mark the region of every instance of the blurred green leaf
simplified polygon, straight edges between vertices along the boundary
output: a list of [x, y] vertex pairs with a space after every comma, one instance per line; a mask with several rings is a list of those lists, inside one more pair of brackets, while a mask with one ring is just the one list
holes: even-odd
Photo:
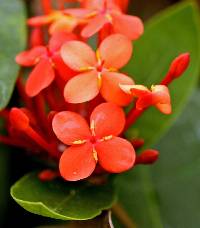
[[200, 39], [199, 30], [200, 27], [197, 7], [192, 1], [187, 1], [173, 6], [151, 19], [145, 26], [145, 32], [142, 38], [134, 44], [134, 55], [130, 62], [124, 70], [130, 75], [133, 75], [137, 84], [143, 84], [148, 86], [159, 83], [165, 75], [172, 60], [181, 53], [186, 52], [190, 52], [191, 56], [191, 63], [189, 68], [181, 78], [175, 81], [170, 86], [170, 90], [172, 101], [173, 115], [164, 115], [154, 108], [152, 108], [144, 113], [140, 119], [132, 126], [128, 132], [128, 137], [133, 138], [131, 137], [138, 136], [144, 138], [146, 143], [145, 145], [148, 146], [156, 142], [163, 133], [168, 129], [182, 109], [196, 84], [199, 73], [199, 64], [200, 60], [199, 43]]
[[[184, 111], [182, 117], [170, 131], [165, 138], [163, 138], [158, 148], [161, 150], [161, 156], [156, 165], [151, 167], [137, 167], [132, 171], [124, 174], [119, 177], [116, 184], [119, 186], [119, 200], [130, 216], [138, 225], [141, 228], [180, 227], [198, 227], [200, 224], [200, 220], [198, 216], [199, 206], [199, 189], [197, 177], [192, 176], [200, 173], [199, 168], [198, 160], [199, 135], [193, 137], [192, 128], [195, 127], [197, 135], [199, 126], [198, 124], [200, 105], [200, 96], [197, 96], [195, 106], [193, 100]], [[133, 135], [136, 128], [139, 129], [139, 136], [145, 138], [147, 146], [151, 146], [172, 123], [180, 112], [195, 86], [197, 81], [199, 70], [199, 28], [198, 13], [196, 5], [189, 1], [173, 6], [152, 19], [146, 26], [146, 33], [141, 40], [135, 44], [135, 57], [126, 69], [129, 73], [132, 72], [135, 76], [137, 83], [144, 83], [147, 85], [158, 83], [165, 74], [169, 65], [171, 60], [180, 53], [188, 51], [191, 53], [191, 65], [183, 77], [173, 83], [170, 87], [174, 112], [172, 116], [165, 116], [153, 109], [149, 111], [135, 124], [131, 130]]]
[[200, 145], [200, 91], [195, 92], [191, 100], [184, 110], [181, 116], [170, 130], [165, 137], [164, 136], [156, 147], [161, 152], [160, 157], [156, 164], [151, 167], [145, 167], [143, 166], [135, 168], [135, 171], [122, 175], [118, 180], [120, 197], [120, 201], [128, 212], [131, 218], [142, 228], [173, 227], [181, 228], [196, 227], [200, 227], [200, 218], [199, 214], [200, 208], [200, 184], [199, 180], [200, 172], [200, 155], [199, 151]]
[[15, 58], [16, 54], [24, 49], [26, 44], [26, 31], [25, 26], [26, 22], [24, 5], [22, 0], [0, 0], [0, 19], [1, 23], [0, 36], [0, 109], [5, 107], [9, 101], [13, 91], [16, 78], [17, 78], [19, 67], [15, 62]]
[[83, 182], [75, 183], [69, 182], [65, 182], [60, 180], [56, 180], [49, 182], [41, 182], [37, 177], [36, 173], [32, 173], [27, 175], [14, 184], [11, 190], [11, 195], [17, 203], [27, 210], [33, 213], [57, 219], [68, 220], [84, 220], [88, 219], [93, 218], [98, 215], [104, 210], [110, 208], [115, 201], [115, 193], [113, 187], [111, 183], [106, 185], [96, 186]]

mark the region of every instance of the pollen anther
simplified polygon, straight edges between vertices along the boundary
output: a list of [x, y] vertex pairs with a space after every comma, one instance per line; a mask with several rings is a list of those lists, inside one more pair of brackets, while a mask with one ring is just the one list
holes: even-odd
[[93, 156], [96, 162], [98, 161], [98, 156], [96, 151], [93, 147]]
[[87, 141], [85, 140], [77, 140], [73, 142], [74, 145], [78, 145], [83, 144]]

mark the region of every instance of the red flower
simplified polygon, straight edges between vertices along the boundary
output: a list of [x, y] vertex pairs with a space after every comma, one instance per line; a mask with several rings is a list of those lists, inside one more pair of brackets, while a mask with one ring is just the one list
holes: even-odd
[[30, 26], [34, 26], [38, 27], [39, 26], [50, 25], [49, 30], [49, 34], [51, 34], [51, 35], [57, 32], [61, 32], [63, 31], [68, 32], [72, 32], [78, 24], [79, 22], [77, 18], [72, 16], [73, 15], [67, 15], [62, 11], [55, 10], [46, 15], [38, 16], [28, 19], [28, 25]]
[[142, 85], [135, 85], [131, 86], [127, 85], [120, 85], [120, 86], [123, 91], [133, 95], [134, 97], [138, 97], [137, 101], [136, 102], [136, 109], [141, 110], [142, 110], [152, 105], [153, 105], [164, 114], [170, 114], [171, 112], [171, 104], [169, 91], [167, 87], [163, 85], [160, 85], [152, 86], [150, 91], [147, 87], [146, 87]]
[[110, 103], [103, 103], [96, 107], [92, 113], [90, 119], [90, 128], [83, 117], [76, 113], [65, 111], [56, 114], [53, 120], [53, 129], [57, 137], [64, 143], [70, 146], [62, 154], [59, 164], [60, 173], [63, 178], [70, 181], [75, 181], [86, 178], [92, 174], [96, 166], [97, 162], [107, 171], [113, 173], [119, 173], [132, 168], [135, 161], [135, 152], [132, 144], [123, 138], [117, 137], [123, 130], [125, 123], [125, 116], [122, 109], [114, 104]]
[[140, 18], [137, 17], [124, 14], [118, 5], [112, 0], [89, 0], [91, 1], [86, 1], [85, 6], [84, 4], [85, 9], [76, 9], [74, 10], [70, 9], [64, 11], [74, 16], [85, 15], [85, 18], [89, 19], [89, 21], [82, 31], [81, 35], [86, 38], [90, 37], [101, 30], [106, 24], [110, 24], [112, 28], [114, 33], [119, 33], [124, 35], [129, 38], [129, 39], [134, 40], [138, 39], [143, 33], [144, 29], [143, 24]]
[[86, 44], [82, 42], [78, 41], [71, 41], [63, 45], [61, 49], [61, 55], [65, 63], [71, 68], [76, 71], [80, 72], [80, 74], [74, 77], [66, 84], [64, 92], [64, 96], [66, 100], [70, 103], [80, 103], [88, 101], [93, 99], [100, 92], [104, 99], [107, 101], [115, 103], [121, 106], [124, 106], [130, 103], [132, 99], [131, 96], [126, 94], [119, 88], [119, 84], [124, 84], [133, 85], [134, 83], [132, 79], [125, 75], [117, 72], [119, 68], [123, 67], [129, 60], [132, 54], [132, 44], [130, 40], [124, 36], [120, 34], [115, 34], [106, 38], [101, 44], [95, 55], [95, 52]]
[[71, 77], [75, 73], [66, 66], [60, 56], [60, 48], [62, 44], [70, 40], [76, 39], [75, 35], [62, 32], [63, 33], [57, 33], [53, 35], [49, 42], [49, 46], [39, 46], [35, 47], [30, 50], [22, 52], [16, 56], [16, 62], [21, 65], [26, 67], [35, 66], [33, 70], [30, 74], [28, 79], [26, 83], [26, 93], [32, 97], [38, 94], [42, 90], [47, 87], [51, 84], [55, 77], [55, 69], [59, 74], [65, 81]]

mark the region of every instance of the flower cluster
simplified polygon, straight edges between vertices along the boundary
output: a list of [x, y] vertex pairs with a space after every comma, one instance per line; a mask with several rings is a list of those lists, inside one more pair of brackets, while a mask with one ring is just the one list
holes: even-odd
[[[172, 81], [180, 76], [187, 69], [190, 58], [189, 53], [181, 54], [172, 62], [166, 75], [161, 82], [148, 88], [144, 85], [137, 85], [137, 77], [124, 74], [121, 70], [129, 61], [133, 53], [133, 42], [143, 34], [144, 27], [140, 18], [125, 14], [129, 0], [120, 1], [116, 0], [103, 0], [65, 1], [57, 0], [57, 9], [53, 8], [50, 0], [40, 0], [44, 15], [29, 18], [27, 22], [30, 28], [29, 48], [16, 56], [16, 63], [22, 67], [16, 84], [20, 99], [20, 107], [14, 107], [0, 111], [0, 116], [4, 118], [7, 131], [7, 135], [0, 135], [0, 141], [7, 144], [23, 148], [33, 155], [55, 163], [58, 168], [54, 170], [45, 170], [38, 175], [41, 180], [50, 180], [60, 175], [67, 181], [76, 181], [104, 173], [120, 173], [128, 170], [139, 164], [150, 164], [157, 161], [159, 151], [148, 149], [137, 155], [136, 150], [144, 145], [144, 140], [137, 138], [129, 140], [125, 138], [125, 132], [142, 114], [146, 109], [153, 106], [164, 114], [171, 114], [171, 107], [170, 94], [168, 86]], [[130, 106], [130, 110], [126, 115], [123, 108]], [[74, 8], [68, 8], [69, 1]], [[96, 48], [90, 47], [91, 39], [93, 44]]]

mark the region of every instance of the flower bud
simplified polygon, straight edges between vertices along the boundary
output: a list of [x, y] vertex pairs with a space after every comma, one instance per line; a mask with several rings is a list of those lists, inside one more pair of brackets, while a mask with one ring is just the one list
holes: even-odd
[[176, 78], [180, 76], [184, 73], [188, 66], [190, 61], [190, 54], [188, 53], [184, 53], [180, 55], [176, 58], [175, 58], [171, 64], [169, 71], [169, 74], [172, 76], [170, 77]]
[[149, 149], [146, 150], [140, 154], [138, 155], [137, 155], [135, 164], [152, 164], [158, 159], [159, 153], [157, 150]]
[[12, 126], [17, 129], [22, 131], [26, 131], [29, 126], [29, 118], [27, 116], [21, 109], [17, 108], [12, 108], [9, 115], [9, 119]]

